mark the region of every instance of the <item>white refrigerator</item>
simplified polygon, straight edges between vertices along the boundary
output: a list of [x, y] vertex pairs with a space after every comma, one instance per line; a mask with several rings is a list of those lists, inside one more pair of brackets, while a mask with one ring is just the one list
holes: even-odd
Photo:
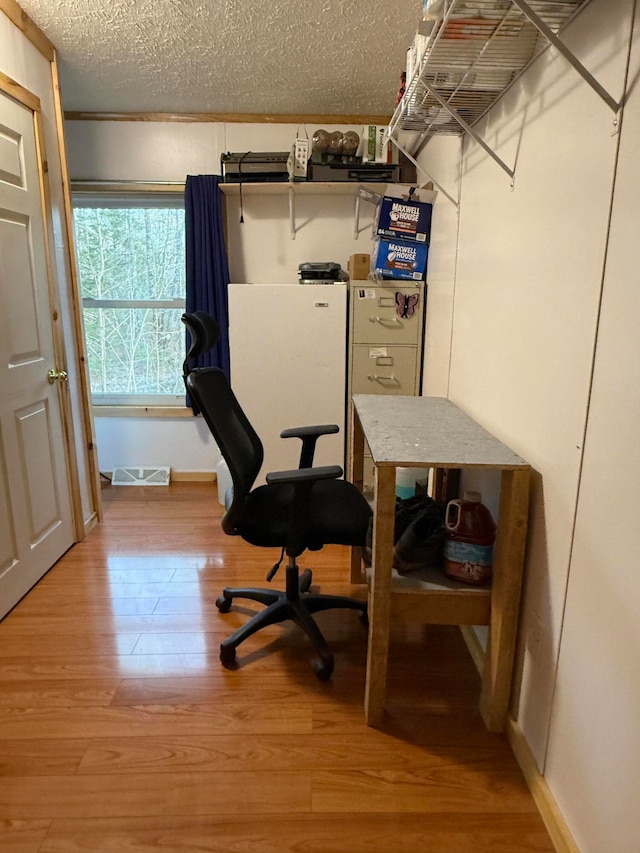
[[264, 445], [265, 461], [256, 483], [263, 483], [266, 472], [298, 468], [301, 441], [294, 438], [280, 439], [280, 431], [291, 427], [335, 423], [340, 427], [340, 433], [321, 437], [316, 446], [315, 465], [345, 464], [345, 418], [347, 327], [347, 287], [345, 283], [325, 284], [251, 284], [231, 283], [229, 287], [229, 327], [231, 384], [235, 394]]

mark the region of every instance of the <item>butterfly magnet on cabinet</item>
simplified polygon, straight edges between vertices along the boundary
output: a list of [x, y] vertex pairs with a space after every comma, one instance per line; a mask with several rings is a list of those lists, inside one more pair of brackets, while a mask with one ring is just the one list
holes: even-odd
[[402, 318], [409, 318], [414, 314], [416, 306], [419, 300], [419, 294], [408, 294], [398, 291], [395, 293], [396, 309], [396, 313]]

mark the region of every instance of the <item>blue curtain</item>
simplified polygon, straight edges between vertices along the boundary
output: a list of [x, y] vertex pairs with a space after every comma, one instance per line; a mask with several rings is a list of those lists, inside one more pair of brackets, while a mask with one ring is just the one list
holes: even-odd
[[185, 194], [186, 278], [186, 312], [205, 311], [214, 316], [220, 327], [220, 340], [212, 350], [197, 359], [196, 366], [200, 367], [217, 366], [230, 376], [229, 342], [228, 333], [228, 296], [229, 270], [224, 238], [222, 208], [222, 194], [219, 188], [220, 176], [200, 175], [186, 177]]

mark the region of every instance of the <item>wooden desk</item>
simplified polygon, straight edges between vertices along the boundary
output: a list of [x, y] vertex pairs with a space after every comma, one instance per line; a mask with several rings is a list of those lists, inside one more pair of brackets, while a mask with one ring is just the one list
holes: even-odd
[[[488, 730], [498, 732], [504, 729], [509, 701], [517, 627], [527, 523], [530, 466], [446, 398], [364, 395], [353, 395], [354, 414], [352, 436], [353, 481], [362, 488], [363, 451], [366, 438], [375, 468], [373, 547], [369, 602], [369, 635], [364, 714], [369, 725], [377, 725], [383, 716], [387, 673], [389, 630], [392, 618], [439, 624], [489, 624], [489, 634], [482, 679], [480, 710]], [[420, 467], [440, 469], [483, 468], [501, 470], [501, 493], [491, 589], [479, 589], [450, 581], [436, 571], [426, 583], [392, 574], [396, 467]]]

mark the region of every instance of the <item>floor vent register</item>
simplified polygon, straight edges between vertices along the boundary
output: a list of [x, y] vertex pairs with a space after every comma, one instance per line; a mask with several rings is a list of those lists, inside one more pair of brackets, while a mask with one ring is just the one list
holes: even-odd
[[169, 485], [171, 468], [168, 466], [143, 466], [139, 467], [118, 467], [114, 468], [112, 476], [112, 485], [117, 486], [165, 486]]

